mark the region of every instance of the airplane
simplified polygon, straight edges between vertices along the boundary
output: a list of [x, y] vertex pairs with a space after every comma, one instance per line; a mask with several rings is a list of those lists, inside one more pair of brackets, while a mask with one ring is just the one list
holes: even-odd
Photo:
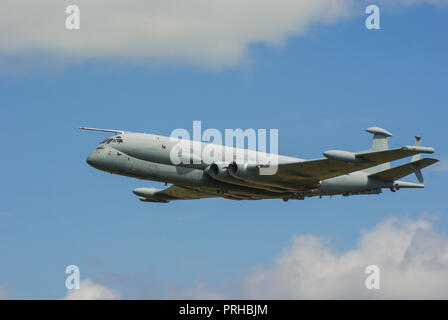
[[[87, 158], [87, 163], [94, 168], [114, 174], [141, 179], [173, 184], [163, 190], [153, 187], [143, 187], [132, 190], [141, 202], [167, 203], [171, 201], [221, 197], [234, 200], [257, 200], [264, 199], [303, 200], [307, 197], [340, 195], [345, 196], [379, 194], [386, 188], [394, 192], [403, 188], [424, 188], [422, 169], [439, 161], [432, 158], [421, 158], [422, 153], [434, 153], [434, 148], [421, 146], [421, 137], [416, 135], [414, 145], [406, 145], [400, 148], [388, 149], [388, 138], [393, 135], [388, 131], [378, 127], [370, 127], [365, 130], [373, 135], [373, 141], [370, 149], [364, 151], [352, 152], [341, 150], [328, 150], [323, 153], [324, 157], [308, 160], [286, 156], [276, 155], [277, 165], [275, 173], [270, 175], [261, 175], [261, 170], [267, 166], [266, 159], [274, 155], [259, 151], [237, 148], [146, 133], [139, 133], [120, 130], [79, 127], [77, 129], [107, 132], [115, 134], [100, 143]], [[179, 156], [185, 160], [178, 164], [172, 163], [171, 152], [180, 145], [189, 147], [180, 149]], [[411, 157], [410, 162], [391, 168], [390, 161]], [[414, 173], [420, 183], [406, 182], [398, 179]], [[203, 158], [203, 151], [210, 146], [212, 151], [208, 159]], [[230, 161], [223, 155], [231, 153]]]

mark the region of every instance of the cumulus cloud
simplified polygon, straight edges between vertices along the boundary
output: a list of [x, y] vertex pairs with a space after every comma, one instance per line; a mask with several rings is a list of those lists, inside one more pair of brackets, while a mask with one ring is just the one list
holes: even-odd
[[[393, 299], [448, 299], [448, 240], [445, 236], [434, 231], [430, 222], [425, 219], [409, 220], [389, 218], [370, 231], [364, 231], [359, 240], [356, 249], [344, 252], [337, 252], [331, 249], [330, 243], [325, 239], [311, 235], [298, 235], [293, 238], [291, 246], [285, 249], [276, 259], [273, 268], [261, 267], [246, 278], [242, 287], [244, 297], [260, 299], [368, 299], [372, 298]], [[364, 271], [368, 265], [377, 265], [380, 270], [380, 290], [366, 290], [365, 283], [367, 276]]]
[[[25, 0], [3, 0], [0, 15], [0, 67], [4, 69], [12, 66], [17, 59], [21, 60], [18, 66], [25, 69], [44, 62], [46, 67], [53, 64], [74, 63], [88, 59], [117, 59], [147, 62], [151, 64], [186, 64], [210, 67], [230, 66], [247, 60], [250, 44], [261, 43], [276, 46], [281, 45], [287, 37], [294, 35], [303, 35], [311, 25], [333, 23], [349, 16], [364, 14], [361, 1], [353, 0], [280, 0], [276, 1], [264, 0], [192, 0], [186, 1], [164, 0], [95, 0], [60, 1], [52, 0], [29, 1]], [[65, 7], [70, 4], [77, 4], [81, 12], [81, 30], [70, 31], [65, 28]], [[435, 0], [391, 0], [386, 3], [409, 4], [425, 2], [433, 3]]]
[[117, 291], [109, 288], [105, 286], [97, 284], [93, 282], [89, 279], [84, 279], [80, 281], [80, 289], [69, 290], [64, 298], [66, 300], [106, 300], [119, 299], [120, 295]]
[[[241, 282], [211, 287], [202, 282], [191, 288], [165, 287], [150, 291], [139, 289], [139, 293], [127, 297], [135, 299], [288, 299], [448, 299], [448, 236], [433, 229], [431, 216], [424, 216], [418, 219], [389, 218], [381, 222], [371, 230], [362, 230], [356, 246], [352, 250], [338, 251], [332, 248], [330, 239], [309, 234], [293, 236], [290, 246], [286, 247], [275, 259], [271, 267], [258, 266], [242, 278]], [[123, 297], [119, 292], [106, 286], [95, 283], [88, 278], [80, 281], [80, 289], [68, 291], [64, 299], [72, 300], [77, 299], [118, 299]], [[365, 285], [368, 276], [365, 272], [368, 265], [377, 265], [380, 271], [380, 290], [368, 290]], [[0, 286], [0, 299], [9, 299], [9, 293], [5, 287]]]
[[[448, 299], [448, 239], [446, 235], [436, 231], [432, 225], [434, 219], [428, 216], [417, 219], [389, 218], [381, 222], [371, 230], [362, 230], [354, 249], [343, 251], [334, 250], [329, 239], [310, 234], [296, 235], [292, 238], [291, 245], [285, 248], [275, 259], [272, 267], [258, 266], [236, 283], [211, 287], [202, 282], [191, 288], [169, 287], [164, 286], [149, 292], [140, 289], [138, 294], [131, 297], [139, 299], [297, 299]], [[366, 266], [377, 265], [380, 271], [380, 290], [368, 290], [365, 285], [367, 277]]]

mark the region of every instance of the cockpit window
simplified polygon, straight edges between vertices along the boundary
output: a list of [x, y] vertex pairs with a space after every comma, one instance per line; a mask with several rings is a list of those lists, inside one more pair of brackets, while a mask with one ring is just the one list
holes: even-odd
[[123, 143], [123, 138], [122, 140], [121, 136], [119, 136], [115, 138], [110, 138], [105, 140], [100, 143], [101, 144], [107, 143], [105, 144], [114, 143]]

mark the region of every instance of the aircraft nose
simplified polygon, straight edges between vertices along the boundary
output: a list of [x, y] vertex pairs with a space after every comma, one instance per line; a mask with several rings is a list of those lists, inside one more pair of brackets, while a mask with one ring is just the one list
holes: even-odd
[[86, 162], [91, 166], [95, 167], [98, 163], [99, 158], [98, 154], [94, 149], [93, 153], [92, 151], [88, 157], [87, 156]]

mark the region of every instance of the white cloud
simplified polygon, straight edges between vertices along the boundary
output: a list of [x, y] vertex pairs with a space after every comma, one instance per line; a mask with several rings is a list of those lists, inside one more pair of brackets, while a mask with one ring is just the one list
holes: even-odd
[[[363, 230], [356, 246], [353, 250], [339, 252], [332, 249], [331, 242], [327, 239], [313, 235], [295, 235], [290, 246], [283, 249], [281, 254], [277, 256], [272, 267], [267, 268], [259, 266], [242, 279], [241, 283], [227, 284], [223, 286], [211, 287], [202, 282], [192, 288], [165, 287], [154, 290], [140, 290], [138, 295], [133, 294], [131, 298], [182, 299], [448, 299], [448, 239], [446, 235], [435, 231], [429, 218], [426, 216], [419, 219], [390, 218], [380, 223], [371, 230]], [[118, 299], [122, 296], [118, 291], [95, 283], [88, 279], [80, 281], [80, 290], [69, 290], [64, 299]], [[366, 277], [365, 270], [368, 265], [377, 265], [380, 270], [380, 290], [368, 290], [365, 286]], [[9, 294], [5, 287], [0, 287], [0, 299], [9, 299]]]
[[[248, 52], [250, 44], [261, 43], [274, 46], [281, 45], [290, 35], [303, 35], [310, 26], [317, 24], [328, 24], [350, 16], [364, 14], [361, 1], [353, 0], [193, 0], [185, 1], [163, 0], [94, 0], [61, 1], [51, 0], [30, 1], [24, 0], [3, 0], [0, 15], [0, 68], [27, 68], [44, 63], [48, 65], [74, 63], [88, 59], [115, 59], [140, 61], [152, 64], [186, 64], [210, 67], [220, 67], [238, 64], [249, 59]], [[77, 3], [81, 11], [81, 30], [71, 31], [65, 29], [66, 5]], [[386, 3], [409, 4], [424, 2], [436, 2], [429, 0], [393, 0]], [[18, 57], [21, 63], [14, 63]]]
[[[163, 286], [155, 290], [142, 290], [133, 298], [182, 299], [448, 299], [448, 238], [433, 229], [430, 216], [424, 216], [419, 219], [388, 218], [372, 229], [361, 231], [361, 235], [354, 249], [341, 252], [332, 249], [331, 240], [313, 235], [295, 235], [290, 246], [283, 249], [281, 253], [275, 260], [272, 267], [267, 268], [259, 266], [236, 283], [227, 283], [220, 286], [211, 287], [202, 282], [191, 288], [169, 287]], [[370, 265], [377, 265], [380, 270], [380, 290], [368, 290], [365, 286], [367, 275], [364, 270]]]
[[80, 289], [69, 290], [64, 298], [66, 300], [106, 300], [119, 299], [120, 295], [117, 291], [101, 285], [97, 284], [93, 282], [89, 279], [84, 279], [80, 281]]
[[[426, 219], [410, 220], [390, 218], [380, 224], [372, 230], [363, 232], [356, 249], [340, 253], [334, 251], [324, 239], [311, 235], [300, 235], [293, 238], [291, 247], [284, 249], [281, 255], [277, 257], [272, 268], [261, 268], [248, 276], [243, 285], [243, 294], [244, 298], [269, 299], [347, 299], [367, 299], [372, 298], [395, 299], [430, 299], [448, 299], [448, 239], [434, 230]], [[366, 290], [365, 285], [365, 267], [372, 264], [380, 267], [380, 290]]]

